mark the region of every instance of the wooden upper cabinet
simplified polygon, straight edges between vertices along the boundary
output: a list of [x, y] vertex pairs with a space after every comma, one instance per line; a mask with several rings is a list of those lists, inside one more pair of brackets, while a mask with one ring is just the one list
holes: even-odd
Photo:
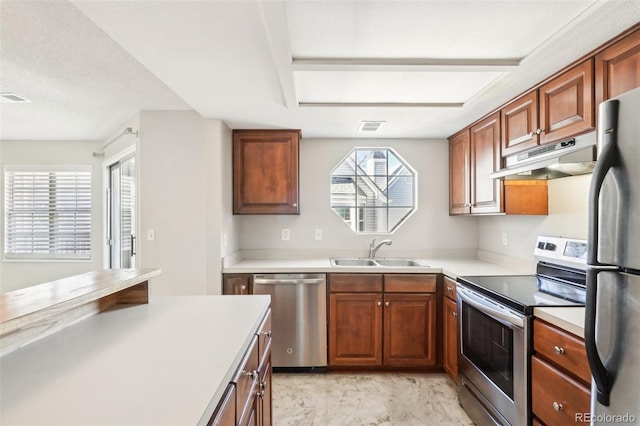
[[490, 174], [500, 169], [501, 165], [500, 138], [500, 113], [496, 112], [470, 128], [471, 174], [471, 213], [499, 213], [503, 211], [502, 203], [503, 181], [496, 179], [491, 179]]
[[501, 117], [502, 131], [501, 138], [502, 156], [514, 154], [538, 145], [540, 132], [538, 121], [538, 91], [532, 91], [504, 107], [501, 111]]
[[540, 87], [539, 92], [540, 127], [542, 132], [540, 136], [540, 144], [544, 144], [554, 142], [580, 134], [595, 128], [594, 98], [593, 89], [594, 82], [593, 77], [593, 59], [589, 59], [584, 62], [559, 75]]
[[468, 128], [463, 131], [455, 135], [450, 138], [449, 152], [450, 166], [450, 215], [467, 214], [471, 213], [470, 185], [470, 134]]
[[640, 30], [637, 30], [621, 40], [604, 50], [595, 57], [595, 86], [596, 106], [606, 100], [636, 88], [640, 87]]
[[233, 180], [234, 214], [299, 214], [299, 188], [298, 183], [300, 130], [233, 130]]

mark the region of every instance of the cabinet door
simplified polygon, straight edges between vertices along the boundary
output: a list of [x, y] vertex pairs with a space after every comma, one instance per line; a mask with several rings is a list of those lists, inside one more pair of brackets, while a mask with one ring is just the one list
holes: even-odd
[[471, 210], [470, 189], [470, 146], [469, 129], [465, 130], [451, 137], [449, 146], [450, 174], [450, 215], [469, 214]]
[[435, 366], [437, 362], [436, 339], [436, 294], [384, 294], [384, 364], [390, 366]]
[[501, 164], [500, 141], [500, 113], [494, 113], [471, 128], [470, 140], [471, 156], [471, 213], [502, 213], [502, 194], [503, 188], [501, 180], [491, 179], [490, 174], [500, 169]]
[[252, 279], [250, 274], [223, 274], [223, 295], [245, 295], [252, 294], [251, 281]]
[[606, 100], [636, 88], [640, 87], [640, 30], [638, 30], [606, 49], [596, 56], [595, 60], [596, 102], [596, 106]]
[[299, 131], [241, 130], [235, 130], [233, 134], [233, 170], [234, 214], [299, 214], [298, 197], [299, 193], [298, 189]]
[[458, 346], [457, 308], [457, 305], [455, 301], [445, 296], [443, 307], [443, 366], [446, 372], [457, 382], [458, 370], [457, 366]]
[[272, 395], [271, 391], [272, 371], [270, 360], [270, 358], [265, 369], [260, 371], [260, 375], [261, 375], [259, 392], [257, 400], [258, 406], [257, 414], [259, 426], [271, 426], [272, 422]]
[[576, 415], [583, 415], [590, 412], [590, 396], [589, 389], [536, 356], [532, 356], [531, 361], [531, 378], [532, 410], [536, 417], [548, 425], [576, 425]]
[[595, 121], [593, 91], [593, 59], [590, 59], [560, 75], [539, 88], [540, 116], [540, 123], [542, 132], [540, 136], [540, 144], [550, 143], [574, 136], [595, 128]]
[[378, 293], [331, 293], [330, 297], [329, 318], [329, 365], [381, 365], [382, 361], [382, 295]]
[[234, 384], [229, 384], [221, 401], [208, 424], [210, 426], [236, 426], [236, 393]]
[[502, 131], [501, 138], [502, 156], [514, 154], [538, 145], [539, 138], [538, 115], [538, 96], [537, 91], [533, 91], [509, 104], [501, 110], [501, 117]]

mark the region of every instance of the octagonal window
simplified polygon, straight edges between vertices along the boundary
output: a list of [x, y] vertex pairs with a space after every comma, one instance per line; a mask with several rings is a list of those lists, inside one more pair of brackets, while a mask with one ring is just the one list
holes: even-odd
[[416, 208], [416, 192], [417, 174], [410, 165], [391, 148], [363, 148], [359, 147], [352, 150], [341, 163], [336, 166], [331, 173], [331, 209], [356, 233], [390, 233], [395, 231], [411, 214]]

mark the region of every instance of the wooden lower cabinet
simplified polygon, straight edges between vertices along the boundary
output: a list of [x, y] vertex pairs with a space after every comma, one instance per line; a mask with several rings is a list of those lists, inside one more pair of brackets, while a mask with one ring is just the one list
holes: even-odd
[[211, 426], [236, 426], [236, 399], [235, 384], [230, 383], [227, 388], [221, 402], [218, 406], [209, 424]]
[[531, 363], [532, 385], [532, 410], [536, 417], [546, 424], [555, 426], [568, 425], [574, 425], [581, 422], [576, 421], [580, 416], [590, 412], [590, 393], [588, 388], [570, 376], [557, 369], [537, 356], [533, 356]]
[[[372, 367], [432, 367], [438, 364], [437, 341], [437, 328], [436, 275], [424, 274], [332, 274], [329, 277], [329, 366]], [[353, 286], [348, 285], [352, 279]]]
[[536, 318], [534, 322], [533, 338], [534, 354], [531, 359], [531, 385], [532, 413], [539, 423], [551, 426], [573, 425], [581, 423], [582, 416], [590, 412], [590, 373], [583, 339]]
[[252, 274], [223, 274], [223, 284], [222, 295], [247, 295], [252, 294]]
[[384, 344], [383, 355], [384, 364], [390, 366], [433, 366], [437, 363], [436, 342], [436, 294], [384, 294], [384, 333], [383, 340]]
[[268, 310], [263, 320], [229, 385], [208, 424], [210, 426], [270, 426], [272, 422], [272, 402], [271, 381], [272, 377], [271, 358], [271, 310]]
[[329, 365], [381, 365], [382, 361], [382, 293], [336, 293], [329, 296]]
[[455, 300], [445, 297], [443, 304], [443, 369], [451, 376], [453, 380], [457, 382], [458, 372], [457, 360], [458, 354], [458, 333], [457, 310], [457, 304]]

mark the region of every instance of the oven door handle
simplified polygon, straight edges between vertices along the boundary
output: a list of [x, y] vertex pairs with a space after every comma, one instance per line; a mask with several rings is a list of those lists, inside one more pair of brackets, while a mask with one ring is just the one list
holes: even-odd
[[515, 314], [509, 312], [505, 310], [500, 309], [495, 303], [491, 302], [469, 290], [458, 285], [458, 294], [462, 300], [480, 311], [492, 316], [500, 319], [520, 328], [524, 328], [524, 318]]

